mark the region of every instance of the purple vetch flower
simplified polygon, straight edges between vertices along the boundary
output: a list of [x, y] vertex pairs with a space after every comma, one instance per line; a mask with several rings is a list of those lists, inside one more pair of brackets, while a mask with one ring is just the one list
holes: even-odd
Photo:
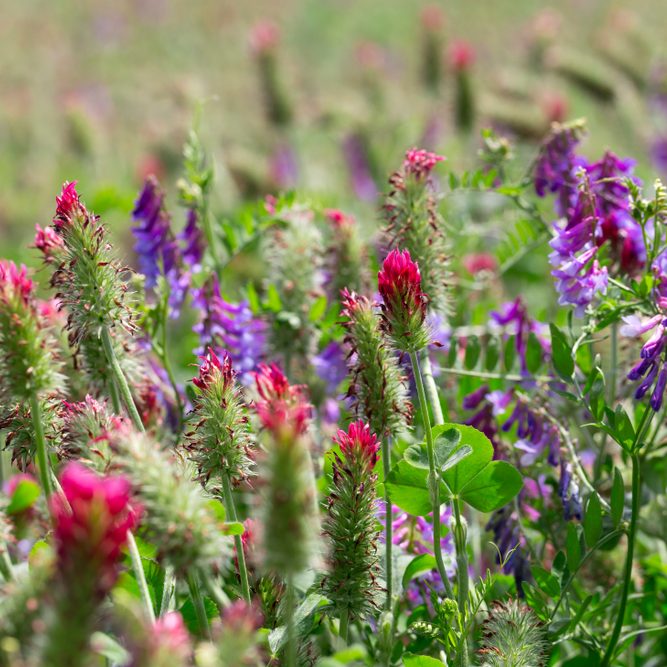
[[519, 439], [515, 444], [515, 448], [523, 452], [520, 459], [521, 466], [527, 466], [532, 465], [543, 452], [547, 451], [547, 462], [553, 466], [557, 465], [560, 455], [560, 436], [557, 426], [548, 421], [545, 417], [538, 412], [531, 409], [529, 405], [519, 397], [510, 416], [501, 427], [504, 432], [509, 432], [515, 424], [517, 428], [516, 432]]
[[515, 301], [503, 304], [499, 310], [491, 312], [491, 323], [497, 327], [502, 327], [506, 333], [515, 336], [515, 348], [520, 361], [522, 372], [527, 372], [527, 363], [526, 358], [528, 339], [531, 333], [534, 333], [542, 348], [545, 357], [551, 354], [550, 342], [545, 334], [545, 325], [530, 318], [525, 305], [519, 296]]
[[606, 244], [610, 251], [612, 261], [616, 263], [623, 273], [631, 275], [642, 269], [646, 259], [646, 255], [641, 228], [630, 212], [630, 193], [625, 180], [630, 178], [639, 184], [638, 178], [633, 177], [634, 161], [629, 159], [622, 159], [608, 150], [600, 160], [585, 167], [586, 175], [594, 201], [596, 215], [598, 222], [596, 229], [596, 245]]
[[164, 206], [164, 194], [154, 176], [148, 176], [135, 204], [132, 216], [137, 225], [131, 229], [136, 239], [135, 250], [138, 256], [140, 271], [146, 277], [146, 288], [154, 288], [160, 275], [164, 275], [170, 288], [169, 299], [170, 317], [177, 317], [184, 301], [190, 284], [190, 273], [183, 270], [181, 253], [171, 228], [171, 219]]
[[667, 309], [667, 250], [663, 250], [655, 259], [652, 266], [652, 272], [656, 279], [656, 287], [655, 287], [658, 299], [658, 306], [662, 309]]
[[316, 355], [312, 358], [312, 364], [315, 371], [319, 378], [325, 382], [329, 394], [336, 394], [341, 383], [348, 376], [348, 370], [344, 352], [341, 345], [335, 341], [331, 341]]
[[231, 358], [240, 380], [245, 385], [250, 385], [254, 381], [252, 373], [257, 369], [265, 354], [266, 340], [266, 326], [263, 321], [255, 317], [250, 309], [247, 300], [238, 303], [228, 302], [222, 297], [217, 277], [213, 276], [195, 295], [194, 302], [201, 312], [201, 319], [193, 328], [200, 338], [200, 345], [195, 354], [202, 355], [208, 347], [212, 347], [216, 353], [222, 355], [225, 351]]
[[167, 275], [178, 266], [180, 258], [178, 246], [171, 229], [171, 219], [164, 207], [164, 194], [154, 176], [149, 176], [146, 180], [137, 200], [132, 214], [133, 220], [139, 224], [131, 229], [136, 239], [135, 250], [138, 254], [140, 270], [146, 279], [146, 286], [150, 288], [155, 287], [159, 274]]
[[631, 369], [627, 376], [629, 380], [639, 383], [635, 391], [635, 399], [640, 400], [652, 389], [649, 405], [656, 413], [661, 409], [667, 384], [667, 364], [665, 360], [664, 352], [667, 345], [667, 320], [661, 315], [657, 315], [643, 323], [635, 316], [625, 317], [626, 325], [620, 329], [626, 335], [639, 336], [652, 330], [652, 335], [644, 344], [641, 350], [639, 362]]
[[270, 159], [269, 172], [272, 183], [280, 190], [285, 190], [295, 187], [299, 174], [297, 158], [294, 150], [290, 144], [282, 141], [275, 149]]
[[536, 193], [542, 198], [549, 193], [556, 194], [556, 210], [559, 216], [565, 216], [576, 199], [577, 191], [576, 169], [586, 164], [584, 160], [576, 155], [575, 150], [583, 135], [583, 128], [579, 125], [563, 125], [555, 124], [551, 132], [542, 146], [534, 171], [534, 182]]
[[198, 214], [196, 208], [189, 208], [187, 212], [186, 225], [178, 237], [183, 243], [183, 248], [182, 252], [183, 262], [190, 267], [192, 272], [199, 272], [204, 251], [204, 239], [202, 231], [199, 225]]
[[651, 142], [650, 149], [650, 154], [652, 163], [655, 169], [663, 175], [667, 173], [667, 136], [662, 135], [657, 137]]
[[[392, 526], [393, 530], [392, 543], [404, 553], [416, 555], [429, 554], [433, 555], [433, 532], [432, 513], [425, 517], [418, 517], [410, 515], [394, 504], [392, 508]], [[406, 593], [409, 602], [414, 606], [421, 604], [426, 604], [430, 607], [430, 591], [434, 589], [437, 593], [444, 594], [444, 585], [436, 569], [412, 580], [408, 586]], [[446, 533], [441, 538], [441, 545], [447, 573], [451, 579], [455, 572], [454, 544], [450, 533]], [[448, 507], [441, 510], [440, 520], [442, 525], [449, 525], [451, 518], [451, 509]], [[384, 503], [380, 503], [378, 509], [378, 517], [383, 526], [386, 520]], [[380, 537], [381, 542], [385, 540], [385, 534], [382, 530]]]
[[349, 135], [344, 139], [342, 147], [343, 153], [348, 169], [352, 186], [357, 197], [363, 201], [373, 202], [377, 198], [378, 192], [377, 186], [373, 178], [366, 149], [362, 138], [357, 132]]
[[524, 596], [522, 583], [531, 579], [530, 568], [526, 547], [526, 541], [520, 529], [519, 517], [514, 504], [510, 503], [492, 514], [485, 528], [493, 533], [493, 542], [497, 546], [499, 553], [497, 560], [503, 559], [503, 573], [514, 575], [518, 597]]
[[582, 503], [580, 493], [579, 485], [572, 472], [572, 467], [570, 462], [561, 459], [560, 466], [559, 495], [563, 504], [565, 521], [574, 518], [581, 520], [582, 516]]

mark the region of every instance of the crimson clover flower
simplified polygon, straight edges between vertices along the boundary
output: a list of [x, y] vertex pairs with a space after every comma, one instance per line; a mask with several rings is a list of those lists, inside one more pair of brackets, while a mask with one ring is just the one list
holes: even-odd
[[254, 407], [264, 428], [276, 434], [290, 431], [297, 435], [302, 435], [307, 431], [312, 411], [312, 407], [304, 397], [304, 387], [300, 385], [291, 385], [286, 377], [277, 364], [259, 364], [259, 370], [255, 374], [255, 380], [259, 398], [255, 403]]
[[55, 527], [55, 538], [61, 575], [70, 579], [74, 585], [84, 571], [93, 573], [99, 593], [104, 594], [112, 587], [116, 580], [121, 552], [127, 541], [127, 534], [137, 523], [141, 511], [130, 502], [131, 492], [130, 482], [123, 476], [101, 477], [78, 463], [68, 463], [62, 473], [60, 480], [64, 498], [58, 493], [52, 497], [51, 505]]
[[380, 589], [376, 579], [378, 572], [377, 542], [378, 534], [376, 517], [377, 509], [375, 486], [376, 476], [373, 471], [378, 458], [379, 442], [366, 423], [360, 420], [350, 424], [347, 430], [339, 430], [333, 441], [340, 446], [340, 455], [334, 453], [332, 484], [328, 499], [328, 515], [324, 524], [324, 534], [330, 539], [329, 570], [323, 583], [327, 595], [333, 602], [339, 614], [346, 613], [355, 619], [375, 609], [375, 598]]
[[423, 180], [429, 176], [436, 165], [446, 159], [442, 156], [422, 149], [414, 148], [407, 150], [403, 164], [403, 168], [406, 175], [414, 177], [417, 180]]
[[409, 251], [400, 251], [396, 249], [391, 251], [384, 261], [378, 276], [378, 290], [383, 300], [382, 315], [385, 329], [391, 336], [400, 350], [412, 352], [423, 348], [429, 343], [429, 336], [425, 324], [428, 298], [421, 288], [421, 275], [417, 263], [412, 260]]
[[187, 447], [192, 459], [196, 463], [202, 482], [207, 483], [212, 477], [215, 481], [222, 475], [228, 475], [232, 482], [240, 482], [250, 474], [252, 466], [251, 449], [252, 445], [246, 410], [230, 357], [225, 354], [221, 359], [210, 348], [208, 354], [202, 358], [198, 376], [193, 379], [193, 383], [199, 390], [194, 402], [192, 414], [192, 428], [187, 434]]

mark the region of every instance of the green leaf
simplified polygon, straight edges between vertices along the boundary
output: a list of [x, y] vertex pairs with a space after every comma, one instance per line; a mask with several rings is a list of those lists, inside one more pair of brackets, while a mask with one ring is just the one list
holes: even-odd
[[625, 500], [625, 488], [622, 476], [618, 468], [614, 468], [614, 476], [611, 494], [611, 517], [614, 527], [618, 527], [622, 519], [624, 510]]
[[473, 335], [467, 339], [466, 343], [464, 361], [464, 367], [468, 370], [472, 370], [476, 365], [480, 355], [481, 349], [478, 337]]
[[[311, 593], [303, 600], [294, 613], [294, 621], [298, 633], [301, 634], [305, 631], [308, 621], [319, 607], [325, 606], [329, 602], [326, 597], [317, 593]], [[279, 652], [286, 640], [286, 626], [279, 626], [270, 632], [268, 639], [270, 648], [273, 654]]]
[[536, 565], [531, 566], [531, 571], [539, 588], [551, 598], [555, 598], [560, 594], [561, 588], [558, 579], [551, 573], [545, 569]]
[[574, 371], [574, 363], [571, 348], [565, 336], [559, 328], [554, 324], [550, 323], [552, 350], [552, 357], [554, 368], [562, 378], [569, 381]]
[[570, 570], [575, 571], [581, 559], [581, 548], [579, 535], [574, 523], [569, 523], [567, 528], [566, 547], [567, 563]]
[[457, 352], [458, 346], [456, 338], [452, 337], [449, 343], [449, 349], [446, 363], [448, 368], [454, 368], [456, 363], [457, 357]]
[[587, 546], [590, 548], [599, 540], [602, 530], [602, 512], [600, 502], [596, 493], [592, 493], [589, 497], [583, 522], [584, 535]]
[[628, 451], [630, 450], [634, 442], [635, 436], [635, 431], [632, 422], [623, 407], [619, 403], [614, 413], [614, 422], [613, 427], [615, 440], [620, 443], [622, 447]]
[[471, 482], [466, 485], [460, 497], [467, 503], [479, 511], [484, 512], [491, 512], [505, 505], [517, 495], [523, 486], [523, 481], [521, 473], [509, 463], [505, 461], [491, 461]]
[[[392, 502], [408, 513], [417, 516], [427, 516], [433, 509], [429, 491], [427, 486], [428, 470], [422, 467], [416, 467], [403, 458], [392, 469], [385, 483], [390, 495]], [[442, 500], [449, 496], [447, 487], [442, 482], [440, 488]]]
[[503, 355], [503, 364], [506, 371], [508, 372], [512, 370], [516, 357], [516, 340], [515, 336], [510, 336], [507, 340], [505, 344]]
[[403, 663], [404, 667], [432, 667], [443, 666], [446, 664], [437, 659], [426, 656], [417, 655], [409, 653], [405, 653], [403, 656]]
[[529, 373], [534, 374], [538, 371], [542, 364], [544, 352], [537, 336], [531, 332], [528, 338], [526, 348], [526, 367]]
[[[192, 600], [188, 597], [180, 609], [180, 611], [186, 626], [190, 632], [196, 635], [203, 634], [204, 629], [200, 628], [196, 612]], [[219, 609], [213, 600], [205, 596], [203, 600], [207, 618], [210, 620], [219, 616]]]
[[446, 424], [440, 427], [444, 433], [453, 429], [460, 433], [460, 440], [451, 456], [456, 456], [458, 452], [468, 447], [472, 450], [465, 457], [457, 461], [455, 465], [443, 473], [443, 479], [452, 495], [457, 495], [468, 504], [482, 512], [491, 512], [503, 506], [519, 492], [523, 484], [521, 475], [510, 463], [503, 461], [493, 461], [493, 445], [485, 435], [473, 427], [465, 425]]
[[244, 524], [240, 521], [226, 523], [222, 528], [223, 534], [233, 536], [237, 535], [241, 535], [245, 532]]
[[326, 296], [319, 296], [313, 303], [310, 308], [309, 315], [309, 320], [312, 322], [317, 322], [322, 319], [326, 311], [327, 307], [327, 300]]
[[484, 366], [486, 371], [490, 372], [494, 371], [498, 363], [500, 355], [498, 340], [494, 337], [491, 337], [487, 345], [485, 362]]
[[36, 481], [29, 479], [20, 479], [12, 494], [10, 502], [6, 509], [7, 514], [16, 514], [25, 511], [34, 505], [41, 492], [40, 488]]
[[276, 313], [280, 311], [282, 307], [281, 299], [278, 291], [276, 287], [271, 283], [267, 287], [266, 303], [266, 307], [271, 311]]
[[406, 588], [411, 580], [417, 577], [429, 572], [437, 567], [437, 564], [434, 556], [430, 554], [422, 554], [412, 559], [406, 568], [402, 580], [403, 588]]

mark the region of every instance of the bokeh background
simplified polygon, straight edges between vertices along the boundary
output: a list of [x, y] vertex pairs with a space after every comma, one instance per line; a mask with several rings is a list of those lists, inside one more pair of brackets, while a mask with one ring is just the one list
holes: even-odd
[[[113, 225], [118, 243], [130, 252], [129, 212], [145, 174], [155, 172], [169, 192], [182, 172], [182, 146], [195, 119], [216, 169], [215, 206], [219, 215], [268, 192], [291, 188], [364, 217], [373, 216], [377, 203], [372, 195], [355, 190], [352, 140], [361, 146], [378, 191], [408, 145], [426, 144], [448, 156], [449, 166], [459, 171], [473, 164], [480, 144], [479, 128], [493, 126], [517, 140], [517, 151], [533, 152], [551, 120], [587, 117], [590, 134], [583, 151], [595, 156], [607, 148], [638, 161], [638, 174], [647, 179], [662, 169], [660, 150], [667, 123], [663, 97], [664, 73], [661, 63], [667, 6], [662, 0], [638, 0], [632, 3], [597, 0], [568, 0], [551, 4], [534, 0], [420, 2], [401, 0], [126, 0], [80, 2], [75, 0], [5, 0], [0, 25], [0, 252], [35, 265], [37, 256], [26, 248], [36, 223], [49, 222], [55, 195], [64, 180], [76, 180], [87, 203]], [[288, 123], [270, 122], [256, 43], [267, 26], [278, 29], [268, 37], [275, 78], [291, 113]], [[463, 47], [469, 68], [475, 125], [465, 133], [456, 127], [454, 107], [455, 58]], [[424, 74], [428, 67], [435, 68], [436, 85]]]

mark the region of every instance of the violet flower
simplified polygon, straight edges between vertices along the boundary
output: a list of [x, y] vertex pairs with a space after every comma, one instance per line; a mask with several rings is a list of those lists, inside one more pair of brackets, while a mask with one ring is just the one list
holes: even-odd
[[200, 338], [200, 346], [196, 351], [196, 355], [202, 355], [209, 346], [221, 355], [224, 350], [231, 358], [242, 384], [249, 386], [253, 381], [252, 375], [265, 355], [266, 341], [266, 327], [264, 322], [253, 315], [246, 300], [236, 303], [226, 301], [222, 296], [217, 278], [213, 275], [202, 289], [197, 291], [194, 299], [195, 305], [201, 310], [201, 319], [193, 328]]
[[171, 229], [171, 219], [164, 206], [164, 194], [154, 176], [148, 176], [131, 215], [138, 224], [131, 229], [136, 239], [135, 250], [138, 256], [140, 271], [146, 277], [146, 288], [156, 288], [159, 275], [164, 275], [170, 287], [169, 301], [170, 317], [177, 317], [186, 295], [189, 284], [189, 274], [183, 271], [181, 251]]
[[366, 149], [363, 140], [359, 134], [350, 134], [344, 139], [342, 147], [343, 153], [348, 169], [352, 186], [355, 193], [358, 198], [363, 201], [374, 202], [378, 194], [378, 189], [372, 174]]
[[204, 239], [202, 231], [199, 225], [198, 214], [196, 208], [189, 208], [187, 214], [186, 221], [186, 225], [178, 237], [183, 243], [182, 257], [185, 265], [189, 266], [192, 272], [196, 272], [200, 269], [202, 259], [204, 252]]
[[644, 344], [641, 350], [640, 359], [627, 375], [628, 380], [639, 383], [634, 393], [635, 399], [640, 400], [652, 389], [649, 405], [656, 413], [661, 409], [667, 384], [667, 364], [663, 355], [667, 342], [667, 320], [661, 315], [657, 315], [643, 323], [636, 317], [624, 318], [626, 325], [620, 329], [623, 334], [637, 336], [652, 331], [652, 335]]

